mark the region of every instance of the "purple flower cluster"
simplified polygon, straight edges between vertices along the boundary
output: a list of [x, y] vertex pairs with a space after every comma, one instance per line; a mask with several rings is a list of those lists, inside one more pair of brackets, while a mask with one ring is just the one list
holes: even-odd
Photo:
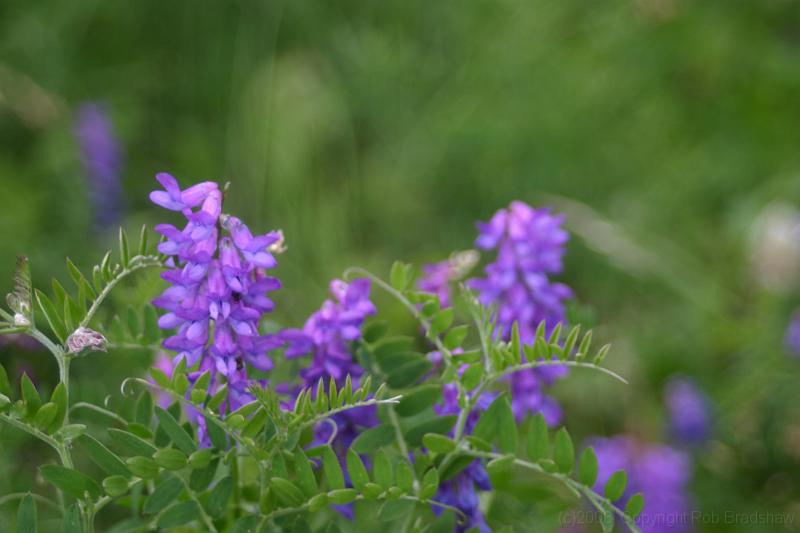
[[231, 408], [235, 408], [247, 399], [248, 378], [246, 368], [248, 364], [259, 370], [270, 370], [273, 364], [267, 352], [281, 345], [279, 337], [259, 334], [259, 322], [262, 316], [273, 309], [273, 303], [265, 293], [280, 288], [280, 282], [265, 272], [277, 264], [270, 250], [281, 243], [282, 237], [279, 231], [255, 237], [239, 218], [221, 214], [222, 192], [215, 182], [203, 182], [181, 191], [173, 176], [161, 173], [156, 178], [166, 190], [151, 192], [150, 199], [156, 204], [169, 210], [181, 212], [188, 221], [183, 230], [167, 223], [156, 226], [155, 230], [166, 238], [158, 246], [159, 251], [169, 256], [167, 266], [172, 267], [161, 275], [171, 285], [152, 303], [167, 312], [159, 318], [159, 326], [164, 329], [176, 329], [175, 334], [164, 340], [163, 347], [178, 353], [173, 362], [184, 358], [189, 368], [199, 363], [198, 371], [209, 370], [214, 378], [212, 382], [218, 385], [218, 376], [224, 376], [231, 392], [228, 399]]
[[112, 125], [104, 106], [94, 103], [85, 103], [78, 109], [74, 129], [76, 139], [80, 147], [87, 178], [89, 198], [94, 210], [94, 224], [97, 229], [115, 225], [120, 220], [122, 213], [122, 192], [120, 175], [122, 163], [122, 151], [113, 130]]
[[670, 432], [673, 437], [684, 444], [702, 444], [709, 438], [711, 431], [711, 408], [708, 398], [698, 387], [694, 381], [688, 378], [677, 377], [671, 380], [667, 385], [665, 393], [665, 401], [669, 414]]
[[645, 499], [644, 512], [636, 519], [637, 523], [644, 533], [683, 533], [691, 531], [691, 505], [687, 490], [692, 474], [691, 461], [687, 454], [665, 445], [650, 445], [638, 442], [628, 436], [618, 436], [611, 438], [600, 438], [588, 443], [593, 446], [597, 455], [599, 467], [597, 481], [594, 488], [602, 493], [603, 487], [611, 475], [618, 470], [626, 470], [628, 477], [628, 484], [625, 493], [615, 504], [623, 506], [631, 495], [638, 492], [642, 493]]
[[[562, 226], [564, 215], [553, 215], [548, 208], [535, 209], [522, 202], [514, 201], [510, 206], [495, 213], [488, 223], [478, 223], [479, 235], [475, 244], [480, 249], [497, 251], [496, 260], [485, 267], [485, 277], [469, 280], [468, 285], [477, 291], [480, 302], [484, 305], [497, 307], [496, 317], [500, 335], [508, 339], [513, 324], [517, 322], [523, 343], [533, 342], [538, 325], [544, 320], [548, 334], [557, 324], [565, 321], [565, 300], [573, 295], [571, 289], [565, 285], [550, 280], [550, 275], [563, 272], [562, 259], [569, 236]], [[551, 383], [566, 373], [565, 367], [550, 367], [545, 369], [533, 369], [517, 372], [511, 376], [512, 406], [516, 418], [520, 420], [528, 414], [543, 413], [549, 424], [560, 422], [561, 412], [556, 402], [543, 393], [543, 386]]]
[[563, 269], [562, 259], [569, 236], [562, 226], [564, 215], [553, 215], [548, 208], [535, 209], [520, 201], [513, 201], [507, 209], [502, 209], [495, 213], [488, 223], [478, 223], [479, 235], [475, 244], [481, 250], [497, 250], [496, 260], [485, 267], [486, 277], [470, 280], [469, 286], [478, 291], [481, 303], [487, 306], [497, 304], [497, 319], [502, 335], [507, 336], [514, 322], [518, 323], [522, 340], [531, 341], [540, 322], [545, 321], [548, 331], [558, 323], [564, 321], [565, 310], [564, 301], [572, 296], [572, 290], [564, 284], [550, 281], [549, 275], [561, 273]]
[[[368, 316], [375, 314], [376, 308], [370, 300], [370, 281], [366, 279], [356, 279], [349, 283], [337, 279], [331, 282], [330, 291], [333, 297], [324, 301], [321, 307], [310, 316], [302, 329], [286, 329], [278, 335], [287, 344], [285, 355], [290, 359], [311, 354], [310, 364], [300, 371], [302, 382], [300, 388], [316, 387], [319, 378], [327, 382], [332, 379], [341, 388], [349, 374], [353, 388], [358, 387], [364, 370], [352, 356], [352, 342], [361, 338], [363, 323]], [[377, 423], [375, 408], [365, 407], [346, 411], [332, 418], [338, 429], [337, 446], [345, 450], [357, 435], [359, 428], [370, 427]], [[319, 428], [317, 436], [319, 440], [327, 440], [331, 430], [330, 426], [324, 425]]]

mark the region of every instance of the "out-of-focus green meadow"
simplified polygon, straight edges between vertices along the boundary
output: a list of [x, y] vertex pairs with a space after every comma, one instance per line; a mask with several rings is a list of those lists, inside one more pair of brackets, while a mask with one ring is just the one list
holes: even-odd
[[[693, 502], [706, 513], [789, 512], [800, 523], [800, 363], [783, 349], [784, 330], [800, 296], [796, 285], [800, 242], [765, 237], [779, 215], [800, 202], [800, 3], [795, 0], [611, 0], [604, 2], [561, 0], [322, 2], [307, 1], [163, 2], [35, 2], [4, 0], [0, 14], [0, 290], [8, 291], [17, 252], [30, 256], [35, 284], [47, 286], [52, 275], [68, 282], [63, 256], [89, 268], [116, 239], [116, 230], [93, 228], [87, 181], [74, 134], [75, 111], [83, 101], [103, 102], [124, 150], [122, 224], [132, 230], [169, 219], [146, 200], [157, 171], [171, 172], [185, 184], [203, 179], [232, 182], [225, 204], [256, 231], [283, 228], [289, 248], [276, 271], [283, 283], [274, 320], [296, 326], [324, 299], [328, 281], [353, 264], [385, 273], [395, 258], [423, 264], [473, 246], [475, 224], [515, 198], [564, 211], [572, 234], [563, 278], [578, 294], [573, 313], [613, 346], [607, 365], [630, 380], [629, 386], [577, 371], [554, 388], [572, 432], [579, 437], [628, 433], [650, 441], [665, 441], [664, 383], [674, 374], [691, 375], [713, 400], [716, 426], [710, 443], [694, 452]], [[75, 390], [93, 400], [117, 394], [120, 381], [150, 364], [148, 353], [94, 355], [75, 363]], [[25, 459], [48, 451], [21, 445], [26, 438], [4, 426], [0, 436], [0, 494], [22, 490], [33, 481], [33, 468]], [[14, 372], [30, 370], [45, 386], [56, 372], [48, 356], [8, 346], [0, 348], [0, 361]], [[160, 283], [155, 273], [126, 286], [113, 300], [117, 309], [155, 295]], [[777, 531], [778, 525], [696, 524], [698, 531]], [[520, 517], [543, 496], [534, 488], [521, 493]], [[379, 296], [388, 313], [403, 314]], [[15, 507], [0, 508], [0, 523]]]

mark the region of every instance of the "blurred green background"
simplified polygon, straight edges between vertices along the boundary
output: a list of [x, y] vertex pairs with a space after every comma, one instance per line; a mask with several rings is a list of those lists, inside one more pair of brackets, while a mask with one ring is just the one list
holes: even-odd
[[[713, 441], [695, 454], [693, 499], [700, 510], [788, 512], [800, 523], [800, 362], [784, 353], [783, 333], [798, 298], [799, 242], [772, 237], [797, 221], [793, 207], [800, 199], [800, 3], [795, 0], [647, 0], [339, 1], [128, 2], [3, 0], [0, 13], [0, 289], [9, 289], [15, 253], [28, 254], [39, 287], [55, 275], [67, 284], [63, 256], [88, 269], [116, 239], [115, 229], [96, 229], [74, 125], [78, 107], [86, 101], [105, 104], [124, 152], [122, 224], [132, 230], [170, 218], [147, 203], [155, 172], [170, 171], [184, 184], [204, 179], [232, 182], [226, 205], [257, 231], [282, 228], [290, 246], [277, 271], [284, 283], [275, 320], [297, 326], [324, 297], [328, 281], [354, 263], [385, 273], [394, 259], [428, 262], [473, 245], [474, 224], [515, 198], [565, 211], [572, 234], [564, 279], [578, 294], [574, 312], [615, 346], [607, 364], [630, 379], [629, 387], [578, 372], [554, 388], [572, 431], [579, 436], [627, 432], [649, 441], [665, 440], [664, 382], [673, 374], [691, 375], [712, 398], [717, 416]], [[89, 399], [116, 393], [121, 378], [148, 365], [148, 354], [111, 354], [76, 362], [77, 385]], [[30, 447], [0, 459], [0, 494], [20, 489], [33, 474], [19, 453], [32, 459], [48, 452]], [[29, 368], [44, 385], [55, 371], [47, 356], [5, 346], [1, 361], [16, 372]], [[144, 300], [158, 289], [153, 275], [129, 284], [116, 297], [116, 303]], [[776, 531], [775, 527], [698, 525], [702, 531]], [[0, 427], [0, 450], [14, 450], [25, 438]]]

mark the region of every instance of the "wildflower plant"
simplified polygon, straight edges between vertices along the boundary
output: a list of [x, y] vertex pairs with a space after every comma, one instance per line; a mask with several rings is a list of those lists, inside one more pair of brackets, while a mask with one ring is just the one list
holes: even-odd
[[[254, 235], [242, 221], [224, 211], [226, 188], [207, 181], [182, 190], [173, 176], [159, 174], [162, 189], [151, 193], [152, 202], [185, 218], [184, 228], [164, 223], [154, 228], [163, 238], [153, 247], [144, 228], [135, 251], [121, 230], [117, 255], [109, 252], [88, 276], [66, 260], [74, 286], [68, 290], [55, 280], [49, 293], [32, 287], [28, 263], [20, 257], [7, 309], [0, 309], [0, 333], [30, 335], [53, 354], [61, 377], [47, 397], [23, 374], [17, 393], [0, 365], [0, 421], [46, 443], [56, 455], [38, 470], [52, 489], [6, 497], [19, 498], [18, 531], [37, 531], [38, 517], [54, 508], [62, 532], [93, 532], [99, 514], [104, 525], [125, 514], [116, 531], [189, 529], [207, 531], [358, 531], [384, 527], [392, 531], [490, 531], [494, 525], [479, 495], [491, 490], [493, 477], [512, 471], [530, 473], [537, 482], [560, 484], [570, 505], [592, 505], [599, 514], [604, 531], [611, 531], [618, 520], [634, 531], [645, 500], [625, 487], [626, 474], [616, 472], [598, 483], [598, 458], [589, 447], [577, 457], [568, 429], [556, 426], [526, 388], [515, 386], [514, 377], [535, 371], [536, 393], [541, 393], [541, 372], [588, 368], [624, 383], [624, 379], [602, 365], [610, 346], [594, 349], [591, 332], [564, 325], [561, 303], [570, 291], [547, 277], [560, 271], [565, 234], [557, 217], [516, 202], [482, 229], [478, 244], [481, 249], [499, 248], [497, 262], [487, 267], [485, 280], [460, 282], [477, 259], [476, 251], [426, 271], [438, 279], [420, 283], [411, 264], [394, 263], [386, 280], [362, 268], [351, 268], [331, 284], [331, 297], [300, 326], [265, 333], [262, 317], [278, 310], [266, 294], [281, 287], [270, 271], [285, 248], [280, 231]], [[121, 384], [117, 410], [70, 398], [70, 362], [102, 350], [112, 357], [133, 346], [171, 354], [146, 377], [130, 377]], [[121, 280], [145, 268], [158, 269], [168, 286], [150, 305], [104, 323], [97, 312]], [[399, 336], [371, 299], [381, 290], [414, 317], [419, 327], [417, 337]], [[89, 413], [104, 416], [107, 428], [88, 423]], [[625, 508], [615, 503], [625, 493]], [[116, 505], [126, 513], [107, 511]]]

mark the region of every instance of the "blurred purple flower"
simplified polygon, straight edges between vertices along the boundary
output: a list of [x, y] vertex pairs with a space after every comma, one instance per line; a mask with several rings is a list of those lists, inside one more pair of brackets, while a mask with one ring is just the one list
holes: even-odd
[[699, 389], [694, 381], [688, 378], [678, 377], [669, 381], [665, 393], [665, 400], [669, 413], [670, 433], [679, 441], [686, 444], [701, 444], [707, 440], [711, 431], [711, 408], [707, 396]]
[[[499, 333], [504, 340], [509, 338], [513, 323], [518, 323], [522, 343], [532, 343], [539, 324], [544, 320], [547, 334], [559, 323], [565, 322], [565, 300], [572, 296], [572, 290], [564, 284], [550, 281], [549, 275], [561, 273], [563, 269], [562, 260], [569, 234], [562, 228], [563, 215], [553, 215], [549, 208], [535, 209], [520, 201], [513, 201], [508, 208], [497, 211], [488, 223], [478, 223], [479, 235], [475, 243], [478, 248], [497, 251], [496, 260], [485, 267], [485, 277], [468, 280], [468, 286], [478, 292], [479, 301], [486, 306], [495, 305]], [[512, 393], [512, 407], [516, 418], [520, 420], [528, 414], [543, 413], [549, 424], [557, 424], [561, 418], [561, 412], [554, 400], [543, 394], [543, 387], [566, 374], [565, 367], [552, 367], [545, 369], [530, 369], [514, 373], [510, 378]]]
[[[356, 279], [349, 283], [337, 279], [331, 282], [330, 289], [333, 298], [325, 300], [319, 310], [312, 313], [302, 329], [286, 329], [278, 335], [287, 345], [285, 353], [287, 358], [295, 358], [311, 354], [310, 364], [299, 372], [303, 383], [294, 393], [303, 388], [315, 388], [321, 378], [327, 384], [331, 379], [341, 388], [349, 374], [354, 389], [359, 386], [364, 370], [352, 356], [352, 342], [361, 338], [362, 327], [366, 318], [377, 311], [370, 299], [370, 281], [366, 279]], [[346, 411], [330, 418], [337, 425], [336, 447], [338, 451], [345, 452], [361, 429], [377, 424], [375, 407], [364, 407]], [[331, 435], [332, 427], [323, 423], [317, 430], [317, 440], [325, 443]]]
[[800, 311], [796, 311], [792, 316], [784, 336], [784, 345], [789, 353], [793, 356], [800, 357]]
[[121, 170], [123, 162], [122, 150], [116, 137], [105, 107], [96, 103], [85, 103], [78, 108], [75, 121], [74, 132], [81, 151], [86, 174], [89, 198], [94, 211], [94, 226], [99, 229], [117, 224], [122, 217], [123, 203], [121, 180]]
[[605, 484], [613, 473], [619, 470], [626, 470], [628, 477], [628, 483], [624, 495], [615, 502], [618, 506], [624, 506], [630, 496], [636, 493], [642, 493], [645, 499], [644, 512], [635, 520], [644, 533], [678, 533], [691, 531], [691, 505], [687, 490], [691, 477], [692, 466], [689, 456], [685, 453], [665, 445], [655, 445], [640, 443], [627, 436], [618, 436], [611, 438], [598, 438], [589, 442], [597, 454], [599, 469], [594, 489], [602, 493]]
[[34, 338], [24, 334], [17, 333], [0, 335], [0, 348], [6, 346], [14, 346], [27, 351], [36, 351], [41, 349], [42, 345]]
[[452, 306], [451, 297], [452, 284], [456, 281], [462, 279], [477, 262], [479, 258], [478, 253], [473, 249], [453, 254], [449, 259], [432, 264], [422, 265], [422, 275], [417, 282], [417, 286], [420, 290], [432, 293], [437, 295], [442, 308]]
[[170, 256], [166, 264], [172, 268], [161, 275], [171, 285], [152, 303], [167, 312], [159, 318], [159, 326], [164, 329], [176, 329], [176, 333], [163, 341], [164, 348], [177, 352], [173, 364], [185, 357], [188, 368], [199, 364], [197, 373], [207, 370], [212, 374], [212, 390], [220, 385], [219, 376], [224, 376], [229, 388], [227, 407], [233, 410], [251, 398], [246, 391], [248, 384], [247, 365], [262, 371], [270, 370], [273, 364], [267, 352], [283, 344], [279, 337], [259, 334], [259, 323], [263, 315], [273, 310], [273, 303], [265, 294], [280, 287], [280, 281], [266, 274], [266, 270], [277, 264], [269, 249], [282, 238], [276, 231], [255, 237], [238, 218], [221, 214], [222, 194], [215, 182], [204, 182], [182, 190], [173, 176], [162, 173], [156, 176], [165, 190], [152, 192], [150, 197], [153, 202], [167, 209], [182, 212], [188, 222], [182, 231], [169, 224], [160, 224], [154, 229], [166, 238], [157, 246], [160, 252]]

